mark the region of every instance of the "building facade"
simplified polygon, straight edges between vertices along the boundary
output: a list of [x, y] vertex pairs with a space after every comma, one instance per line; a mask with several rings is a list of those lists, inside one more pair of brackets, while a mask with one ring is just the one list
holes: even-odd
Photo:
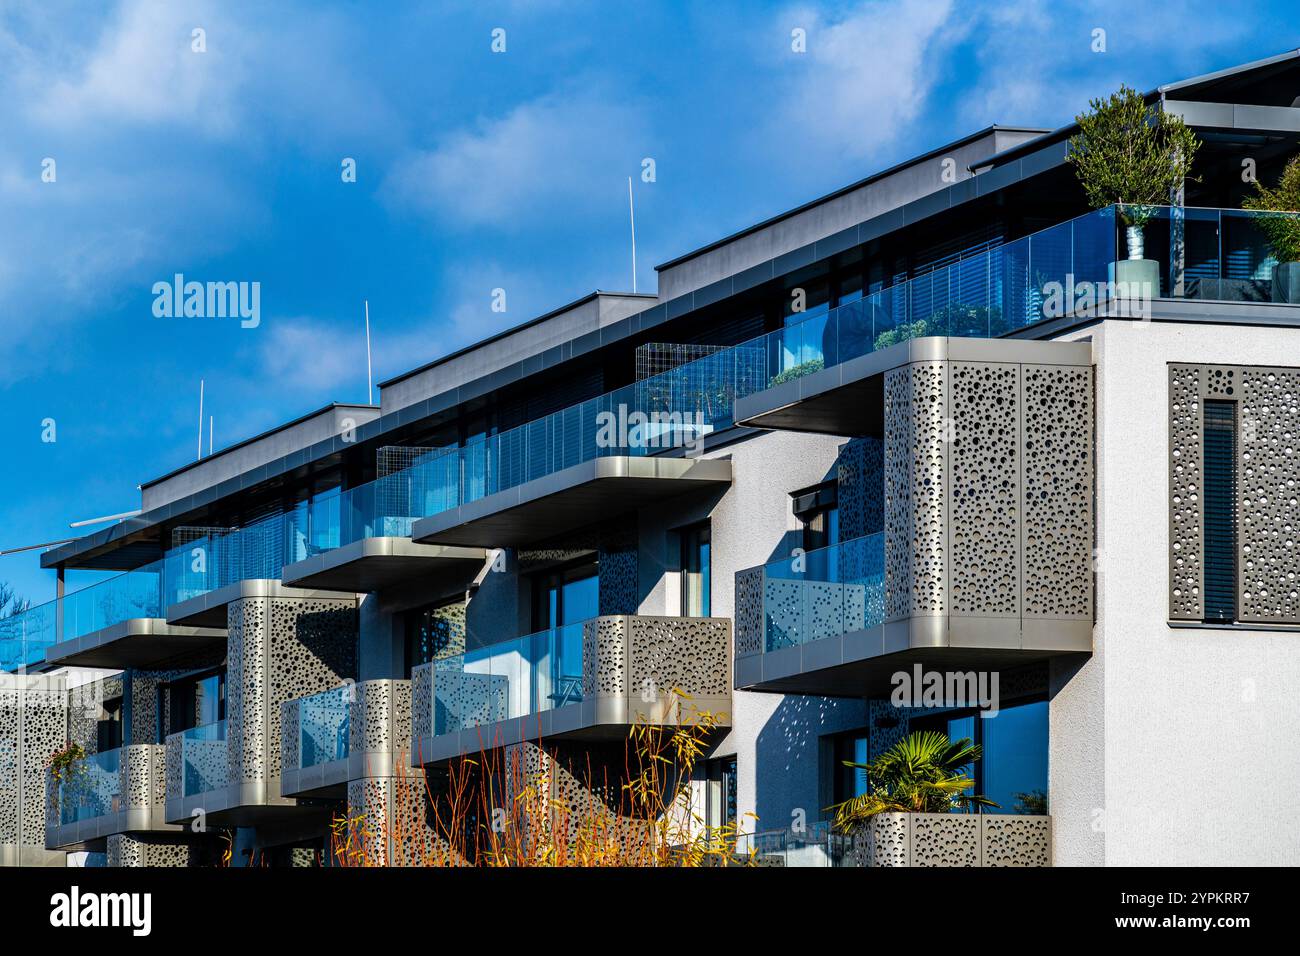
[[[15, 865], [412, 865], [471, 862], [495, 816], [538, 795], [564, 813], [537, 829], [596, 822], [625, 841], [630, 741], [647, 728], [704, 727], [690, 785], [701, 833], [732, 827], [744, 852], [767, 865], [924, 865], [1288, 864], [1300, 860], [1300, 835], [1283, 786], [1264, 786], [1243, 768], [1268, 766], [1270, 781], [1300, 776], [1300, 759], [1270, 743], [1300, 728], [1296, 519], [1300, 461], [1300, 265], [1276, 261], [1258, 213], [1242, 211], [1244, 159], [1267, 181], [1300, 149], [1300, 55], [1290, 54], [1153, 90], [1152, 105], [1183, 117], [1201, 137], [1198, 173], [1145, 223], [1145, 285], [1128, 287], [1124, 225], [1114, 208], [1091, 210], [1064, 157], [1071, 132], [991, 127], [659, 267], [659, 296], [597, 293], [383, 384], [379, 406], [334, 405], [144, 484], [140, 514], [41, 554], [60, 582], [55, 600], [0, 623], [0, 860]], [[830, 831], [831, 806], [863, 792], [860, 764], [921, 729], [980, 744], [974, 786], [997, 805], [975, 814], [885, 814], [851, 838]], [[94, 586], [65, 592], [67, 569], [120, 572]], [[466, 791], [495, 795], [465, 808]]]

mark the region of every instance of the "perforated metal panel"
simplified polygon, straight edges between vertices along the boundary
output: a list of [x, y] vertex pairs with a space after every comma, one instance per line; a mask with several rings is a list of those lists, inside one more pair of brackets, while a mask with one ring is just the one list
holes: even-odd
[[[1300, 482], [1297, 442], [1300, 437], [1300, 368], [1173, 364], [1169, 365], [1169, 617], [1173, 620], [1226, 619], [1223, 596], [1216, 596], [1214, 613], [1207, 610], [1206, 583], [1207, 539], [1217, 546], [1214, 557], [1217, 566], [1223, 563], [1222, 544], [1234, 536], [1224, 534], [1223, 521], [1235, 519], [1235, 620], [1244, 622], [1300, 624], [1300, 564], [1296, 527]], [[1235, 404], [1235, 501], [1224, 501], [1221, 492], [1206, 500], [1206, 402]], [[1214, 417], [1221, 428], [1231, 423], [1232, 416], [1223, 410]], [[1209, 490], [1222, 492], [1221, 479]]]

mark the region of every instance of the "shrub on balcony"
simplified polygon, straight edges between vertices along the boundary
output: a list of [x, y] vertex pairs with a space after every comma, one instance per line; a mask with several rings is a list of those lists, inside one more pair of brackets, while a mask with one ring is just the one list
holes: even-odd
[[[1259, 181], [1255, 182], [1255, 194], [1244, 199], [1241, 206], [1245, 209], [1259, 211], [1300, 212], [1300, 154], [1288, 161], [1275, 188], [1269, 188]], [[1284, 215], [1280, 216], [1262, 216], [1257, 219], [1258, 226], [1268, 240], [1279, 263], [1300, 262], [1300, 215]]]
[[914, 322], [901, 324], [893, 329], [881, 333], [875, 338], [874, 350], [880, 350], [898, 343], [927, 335], [929, 326], [926, 319], [920, 319]]
[[1199, 140], [1181, 118], [1149, 107], [1141, 94], [1125, 85], [1108, 98], [1090, 100], [1090, 110], [1075, 117], [1080, 131], [1070, 139], [1067, 160], [1073, 167], [1091, 206], [1096, 209], [1117, 205], [1122, 223], [1129, 227], [1129, 258], [1143, 259], [1142, 227], [1150, 220], [1157, 206], [1170, 203], [1170, 196], [1188, 180]]
[[974, 782], [965, 769], [981, 757], [981, 748], [964, 738], [952, 743], [947, 735], [937, 731], [911, 733], [875, 760], [865, 764], [845, 761], [845, 765], [863, 771], [867, 778], [868, 792], [833, 806], [835, 828], [842, 833], [853, 833], [878, 814], [894, 812], [915, 813], [942, 813], [998, 805], [984, 797], [971, 793]]
[[824, 358], [818, 358], [808, 360], [791, 367], [772, 377], [769, 383], [770, 388], [822, 370], [824, 366]]

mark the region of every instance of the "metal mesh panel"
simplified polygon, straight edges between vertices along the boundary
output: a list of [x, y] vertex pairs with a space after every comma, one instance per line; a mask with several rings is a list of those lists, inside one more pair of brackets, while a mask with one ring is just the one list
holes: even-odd
[[636, 368], [636, 380], [641, 381], [668, 371], [677, 367], [723, 350], [725, 346], [690, 344], [662, 343], [647, 343], [638, 347], [635, 352]]
[[423, 457], [440, 449], [429, 447], [383, 446], [376, 450], [377, 477], [382, 477], [408, 469]]

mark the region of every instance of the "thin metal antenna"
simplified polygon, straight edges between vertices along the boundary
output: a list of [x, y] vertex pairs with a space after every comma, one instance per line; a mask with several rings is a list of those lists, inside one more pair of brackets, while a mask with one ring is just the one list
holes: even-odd
[[371, 348], [369, 319], [368, 300], [365, 300], [365, 318], [366, 340], [367, 369], [368, 391], [368, 404], [373, 405], [373, 385], [371, 359]]
[[202, 458], [202, 436], [204, 389], [204, 380], [201, 378], [200, 387], [200, 395], [199, 414], [198, 435], [197, 452], [196, 461]]
[[210, 457], [213, 452], [213, 416], [209, 416], [209, 449], [208, 453]]
[[632, 256], [632, 291], [635, 295], [637, 289], [636, 249], [635, 238], [635, 225], [632, 184], [632, 179], [629, 175], [628, 180], [629, 208], [631, 228]]

